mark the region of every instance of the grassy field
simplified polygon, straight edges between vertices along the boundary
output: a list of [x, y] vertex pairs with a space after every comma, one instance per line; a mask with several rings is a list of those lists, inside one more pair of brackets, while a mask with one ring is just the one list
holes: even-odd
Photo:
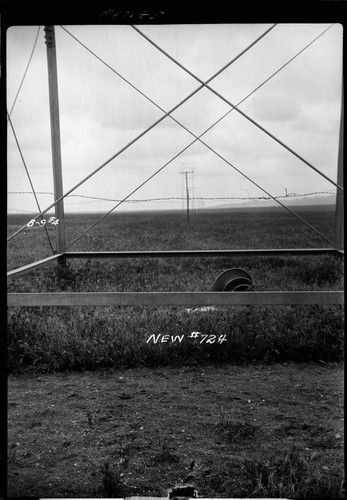
[[[188, 361], [200, 362], [299, 361], [341, 361], [343, 353], [343, 316], [341, 306], [268, 306], [220, 307], [213, 310], [189, 312], [185, 307], [139, 307], [10, 308], [8, 323], [8, 359], [10, 372], [91, 369], [117, 367], [151, 366]], [[241, 267], [251, 274], [256, 290], [340, 290], [343, 286], [342, 260], [334, 256], [285, 256], [279, 257], [110, 259], [72, 260], [63, 271], [53, 264], [10, 280], [9, 292], [84, 291], [209, 291], [221, 271], [233, 267]], [[78, 241], [70, 250], [132, 250], [327, 247], [326, 243], [296, 219], [280, 209], [239, 209], [231, 212], [223, 210], [196, 213], [186, 222], [184, 212], [158, 212], [113, 214]], [[34, 225], [9, 242], [8, 267], [12, 269], [50, 255], [47, 239], [43, 228]], [[297, 209], [298, 213], [332, 240], [334, 213], [331, 207], [327, 209]], [[98, 214], [70, 214], [66, 221], [67, 244], [99, 218]], [[188, 335], [194, 331], [216, 336], [216, 343], [205, 344], [185, 337], [182, 341], [156, 344], [147, 341], [150, 335]], [[9, 235], [26, 223], [26, 216], [10, 216], [8, 225]], [[56, 227], [46, 224], [53, 240]], [[222, 349], [217, 340], [224, 335], [226, 339]]]
[[[193, 311], [187, 307], [52, 307], [8, 308], [9, 427], [8, 432], [8, 492], [9, 496], [80, 497], [167, 496], [169, 487], [190, 482], [202, 497], [344, 498], [343, 447], [343, 310], [341, 306], [232, 306]], [[9, 292], [124, 291], [210, 291], [219, 272], [237, 266], [250, 272], [256, 290], [343, 290], [343, 264], [340, 258], [329, 255], [265, 257], [72, 260], [63, 270], [52, 264], [8, 281]], [[188, 224], [184, 212], [114, 213], [71, 247], [75, 251], [327, 247], [327, 243], [281, 209], [194, 212]], [[33, 226], [8, 243], [8, 269], [13, 269], [50, 255], [50, 249], [43, 227]], [[334, 214], [332, 207], [323, 209], [296, 209], [307, 221], [333, 240]], [[67, 244], [99, 218], [97, 214], [67, 215]], [[28, 222], [28, 217], [11, 215], [8, 220], [9, 235]], [[173, 336], [167, 343], [153, 341], [165, 335]], [[50, 234], [54, 239], [55, 226], [47, 225]], [[200, 341], [206, 335], [214, 342]]]

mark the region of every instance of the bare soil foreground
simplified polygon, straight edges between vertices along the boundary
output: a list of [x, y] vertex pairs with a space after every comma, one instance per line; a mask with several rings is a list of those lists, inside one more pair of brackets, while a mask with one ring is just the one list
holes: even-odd
[[[343, 366], [339, 364], [284, 363], [272, 365], [237, 366], [233, 365], [145, 368], [99, 372], [65, 373], [31, 376], [10, 377], [8, 387], [8, 495], [49, 497], [166, 496], [169, 488], [184, 482], [193, 484], [201, 497], [216, 497], [277, 496], [288, 487], [306, 496], [316, 496], [317, 488], [328, 496], [335, 496], [342, 492], [343, 448]], [[273, 489], [277, 479], [277, 489]]]

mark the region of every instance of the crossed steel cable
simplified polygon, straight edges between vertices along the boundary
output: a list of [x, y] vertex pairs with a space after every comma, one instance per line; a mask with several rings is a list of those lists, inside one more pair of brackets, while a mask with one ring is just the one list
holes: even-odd
[[[233, 168], [244, 177], [265, 193], [277, 203], [325, 240], [332, 245], [334, 245], [332, 241], [327, 238], [319, 231], [282, 203], [244, 173], [238, 169], [225, 158], [203, 141], [200, 138], [232, 111], [238, 108], [234, 107], [226, 113], [199, 136], [197, 136], [172, 116], [169, 117], [195, 137], [195, 140], [193, 141], [176, 155], [168, 162], [166, 163], [118, 203], [70, 243], [67, 247], [67, 250], [69, 248], [111, 213], [144, 185], [193, 144], [198, 140], [219, 157]], [[276, 74], [285, 66], [304, 50], [303, 48], [300, 52], [278, 70], [269, 78], [236, 105], [238, 106], [266, 82]], [[130, 84], [136, 90], [159, 109], [164, 112], [166, 111], [154, 102], [147, 96], [137, 89], [134, 85]], [[318, 36], [314, 40], [314, 41], [325, 33], [329, 29], [333, 26], [331, 25]], [[312, 41], [304, 48], [306, 48], [314, 42]], [[113, 68], [112, 70], [118, 75], [118, 74]], [[270, 29], [272, 29], [276, 26], [274, 25]], [[123, 80], [127, 81], [120, 75]], [[267, 30], [266, 34], [271, 30]], [[64, 29], [70, 34], [68, 30]]]
[[[228, 67], [243, 54], [277, 25], [273, 25], [255, 41], [245, 49], [235, 58], [205, 82], [202, 81], [170, 56], [136, 28], [132, 27], [143, 36], [159, 50], [181, 67], [192, 76], [203, 84], [202, 85], [167, 113], [159, 106], [123, 77], [112, 68], [83, 44], [67, 30], [62, 28], [68, 33], [77, 41], [90, 52], [142, 95], [166, 114], [163, 117], [153, 124], [124, 148], [117, 153], [73, 188], [58, 199], [44, 211], [35, 217], [35, 219], [44, 213], [88, 179], [136, 141], [162, 120], [168, 116], [176, 122], [196, 138], [196, 139], [176, 155], [168, 162], [159, 169], [102, 217], [72, 242], [67, 248], [73, 245], [79, 239], [120, 205], [170, 163], [195, 142], [198, 140], [217, 155], [248, 180], [264, 192], [270, 197], [320, 236], [333, 245], [333, 243], [317, 230], [283, 204], [233, 165], [208, 145], [199, 138], [208, 131], [234, 109], [243, 115], [266, 133], [272, 137], [272, 135], [237, 108], [240, 104], [288, 64], [304, 50], [333, 26], [331, 25], [273, 74], [235, 106], [208, 85], [208, 83]], [[199, 136], [194, 134], [174, 118], [170, 114], [204, 86], [205, 86], [233, 108], [230, 110]], [[308, 162], [302, 158], [279, 140], [273, 136], [274, 139], [302, 160], [321, 175], [341, 189], [341, 188]], [[13, 237], [26, 227], [26, 225], [9, 238]]]
[[[11, 115], [13, 111], [15, 106], [23, 84], [26, 76], [34, 54], [35, 49], [37, 44], [39, 33], [41, 26], [39, 26], [37, 30], [36, 36], [34, 42], [33, 47], [30, 54], [29, 59], [22, 78], [10, 110], [7, 114], [7, 120], [10, 124], [17, 146], [19, 152], [27, 175], [37, 206], [39, 211], [41, 211], [40, 205], [33, 185], [29, 171], [27, 166], [16, 134], [11, 119]], [[46, 235], [51, 249], [53, 254], [55, 252], [46, 226], [44, 226]]]
[[[29, 172], [21, 149], [18, 140], [17, 136], [13, 127], [12, 121], [10, 117], [10, 116], [9, 112], [7, 115], [15, 140], [22, 160], [28, 179], [39, 211], [41, 211], [40, 205], [35, 190], [31, 177]], [[50, 236], [49, 235], [46, 225], [44, 225], [45, 232], [48, 239], [49, 244], [53, 254], [55, 253]], [[41, 218], [43, 220], [42, 215]]]
[[36, 35], [34, 43], [28, 62], [22, 78], [18, 89], [14, 100], [10, 110], [8, 114], [8, 121], [12, 113], [18, 98], [21, 89], [25, 79], [28, 70], [34, 53], [36, 46], [41, 26], [39, 26]]
[[[201, 85], [157, 120], [153, 123], [121, 149], [83, 179], [64, 194], [56, 199], [55, 202], [50, 205], [43, 211], [42, 211], [32, 219], [35, 220], [44, 214], [68, 195], [79, 187], [109, 163], [132, 145], [177, 109], [205, 86]], [[212, 76], [204, 83], [209, 83], [226, 69], [250, 48], [271, 29], [272, 29], [276, 26], [274, 25], [263, 34], [254, 42], [250, 45]], [[14, 237], [24, 230], [27, 226], [25, 225], [10, 236], [7, 240], [8, 242]]]
[[339, 189], [343, 191], [343, 187], [339, 185], [327, 176], [305, 159], [288, 146], [249, 116], [245, 113], [214, 89], [204, 82], [198, 77], [175, 59], [163, 49], [154, 42], [136, 27], [132, 25], [132, 28], [148, 41], [150, 43], [177, 65], [195, 79], [202, 84], [209, 90], [221, 99], [228, 104], [245, 118], [255, 125], [257, 127], [268, 135], [273, 139], [298, 158]]

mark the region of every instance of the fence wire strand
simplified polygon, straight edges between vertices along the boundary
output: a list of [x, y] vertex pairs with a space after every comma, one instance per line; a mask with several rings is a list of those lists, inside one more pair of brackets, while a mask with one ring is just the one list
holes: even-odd
[[[216, 201], [221, 200], [226, 201], [231, 200], [235, 201], [248, 200], [269, 200], [272, 198], [268, 196], [250, 196], [238, 197], [234, 196], [224, 197], [213, 197], [191, 196], [188, 198], [193, 201], [195, 200], [206, 201]], [[186, 200], [186, 197], [181, 196], [179, 197], [161, 197], [126, 200], [125, 203], [143, 203], [155, 201], [179, 201]], [[303, 193], [291, 193], [284, 195], [273, 196], [277, 199], [283, 199], [305, 197], [321, 194], [333, 194], [333, 191], [315, 191], [317, 192]], [[74, 197], [91, 199], [95, 201], [100, 201], [119, 202], [123, 200], [121, 199], [108, 198], [86, 195], [80, 195], [74, 194], [69, 196], [66, 198]], [[32, 194], [32, 191], [9, 191], [8, 194]], [[36, 194], [55, 196], [53, 192], [40, 192], [36, 191]], [[30, 213], [36, 213], [31, 211]]]

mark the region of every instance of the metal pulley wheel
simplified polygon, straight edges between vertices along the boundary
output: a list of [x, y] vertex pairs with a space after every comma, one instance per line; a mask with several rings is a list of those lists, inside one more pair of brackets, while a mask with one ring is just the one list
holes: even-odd
[[240, 268], [232, 268], [222, 272], [216, 279], [213, 286], [212, 291], [251, 291], [255, 288], [252, 279], [252, 278], [248, 272]]

